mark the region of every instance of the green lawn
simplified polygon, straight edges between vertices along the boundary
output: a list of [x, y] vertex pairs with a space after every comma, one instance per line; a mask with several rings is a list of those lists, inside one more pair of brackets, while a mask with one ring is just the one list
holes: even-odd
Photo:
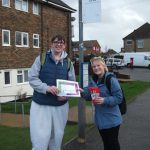
[[[29, 128], [19, 128], [0, 126], [0, 150], [31, 150], [31, 145], [30, 141]], [[147, 89], [150, 88], [150, 82], [134, 81], [133, 82], [127, 83], [122, 83], [121, 86], [123, 87], [127, 101], [130, 102], [138, 95], [142, 93]], [[77, 124], [67, 124], [65, 131], [63, 142], [63, 144], [75, 137], [77, 137], [77, 128], [78, 128]], [[14, 104], [12, 103], [10, 104], [3, 104], [2, 107], [2, 112], [9, 112], [14, 113]], [[69, 101], [70, 105], [70, 107], [75, 106], [78, 104], [78, 100], [75, 98], [71, 98], [73, 99]], [[30, 103], [28, 103], [24, 106], [26, 114], [27, 113], [29, 113]], [[17, 104], [17, 110], [16, 108], [17, 113], [21, 113], [21, 104]], [[88, 102], [87, 105], [90, 105], [90, 102]], [[87, 129], [89, 126], [90, 125], [87, 125]]]

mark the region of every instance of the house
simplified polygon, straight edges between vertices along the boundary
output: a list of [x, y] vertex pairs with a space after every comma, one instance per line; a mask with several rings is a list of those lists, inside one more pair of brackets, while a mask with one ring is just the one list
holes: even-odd
[[122, 48], [122, 52], [149, 52], [150, 54], [150, 24], [148, 23], [146, 23], [140, 27], [139, 28], [135, 30], [131, 33], [130, 34], [123, 38], [124, 43], [124, 47]]
[[[84, 48], [83, 49], [83, 55], [85, 56], [94, 55], [99, 56], [101, 52], [101, 47], [97, 40], [85, 40], [87, 41], [83, 41]], [[76, 41], [72, 42], [72, 50], [73, 58], [79, 57], [79, 41]]]
[[0, 0], [0, 60], [0, 103], [4, 101], [8, 101], [12, 100], [17, 99], [22, 95], [31, 96], [33, 91], [29, 85], [28, 80], [28, 71], [30, 67], [35, 59], [35, 57], [39, 54], [41, 50], [45, 51], [49, 48], [49, 44], [51, 37], [57, 34], [62, 34], [66, 39], [68, 53], [71, 49], [71, 13], [76, 11], [63, 2], [59, 0], [15, 0]]

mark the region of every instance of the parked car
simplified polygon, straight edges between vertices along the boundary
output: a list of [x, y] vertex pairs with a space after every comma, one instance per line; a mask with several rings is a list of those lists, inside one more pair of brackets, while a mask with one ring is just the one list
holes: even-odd
[[115, 58], [107, 58], [105, 61], [107, 66], [109, 67], [116, 68], [121, 68], [125, 66], [124, 61], [123, 59]]

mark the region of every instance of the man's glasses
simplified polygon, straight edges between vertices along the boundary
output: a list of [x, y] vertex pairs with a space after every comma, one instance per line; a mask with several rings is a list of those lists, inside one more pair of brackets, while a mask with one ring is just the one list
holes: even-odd
[[58, 45], [59, 43], [61, 45], [65, 43], [62, 41], [53, 41], [53, 43]]

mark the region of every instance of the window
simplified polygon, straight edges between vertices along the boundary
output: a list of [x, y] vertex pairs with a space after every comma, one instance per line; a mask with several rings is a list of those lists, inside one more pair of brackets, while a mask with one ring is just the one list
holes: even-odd
[[10, 46], [10, 31], [8, 30], [2, 30], [2, 45], [5, 46]]
[[6, 85], [10, 85], [11, 83], [10, 75], [10, 71], [5, 71], [4, 74], [4, 84]]
[[17, 73], [17, 83], [23, 83], [28, 82], [28, 70], [18, 70]]
[[126, 43], [126, 45], [132, 45], [132, 40], [127, 40]]
[[144, 48], [144, 40], [137, 40], [137, 48]]
[[150, 60], [150, 56], [144, 56], [144, 60]]
[[33, 2], [33, 14], [39, 15], [39, 4], [35, 2]]
[[77, 48], [73, 48], [73, 51], [79, 51], [79, 49]]
[[22, 32], [16, 31], [16, 36], [15, 34], [16, 38], [15, 36], [16, 40], [16, 46], [19, 47], [28, 47], [29, 45], [28, 33], [24, 32]]
[[2, 6], [6, 7], [10, 7], [10, 0], [2, 0]]
[[28, 1], [26, 0], [15, 0], [15, 7], [18, 11], [19, 10], [23, 11], [28, 12]]
[[35, 48], [39, 48], [39, 34], [33, 34], [33, 47]]

